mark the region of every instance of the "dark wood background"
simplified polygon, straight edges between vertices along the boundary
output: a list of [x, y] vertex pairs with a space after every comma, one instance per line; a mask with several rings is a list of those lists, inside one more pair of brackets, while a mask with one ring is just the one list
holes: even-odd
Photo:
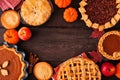
[[[26, 54], [26, 60], [28, 61], [30, 51], [31, 52], [38, 55], [40, 59], [40, 61], [45, 61], [51, 64], [54, 68], [61, 63], [68, 59], [81, 54], [83, 52], [88, 52], [94, 50], [96, 50], [98, 41], [98, 39], [94, 39], [90, 37], [91, 33], [93, 30], [87, 27], [84, 22], [80, 20], [81, 16], [82, 15], [78, 12], [79, 15], [78, 20], [73, 23], [68, 23], [64, 21], [63, 17], [63, 13], [65, 9], [61, 9], [57, 7], [54, 3], [54, 0], [51, 0], [51, 1], [53, 5], [53, 12], [49, 20], [43, 25], [38, 27], [34, 27], [28, 26], [32, 31], [32, 35], [33, 34], [31, 39], [27, 41], [21, 41], [17, 44], [19, 49], [20, 50], [24, 51]], [[76, 8], [78, 11], [79, 6], [79, 2], [82, 0], [72, 0], [72, 4], [69, 6]], [[0, 41], [1, 43], [4, 42], [3, 38], [3, 34], [5, 30], [1, 25], [0, 30]], [[120, 80], [113, 76], [108, 78], [103, 76], [102, 75], [102, 80]], [[115, 30], [119, 30], [120, 28], [120, 22], [114, 26], [115, 27], [107, 30], [105, 31]], [[33, 74], [29, 74], [27, 79], [24, 80], [36, 80]], [[18, 27], [27, 26], [21, 23], [22, 24]], [[111, 61], [113, 62], [112, 63], [116, 64], [116, 62], [116, 61]], [[118, 62], [120, 62], [120, 61], [117, 61]]]

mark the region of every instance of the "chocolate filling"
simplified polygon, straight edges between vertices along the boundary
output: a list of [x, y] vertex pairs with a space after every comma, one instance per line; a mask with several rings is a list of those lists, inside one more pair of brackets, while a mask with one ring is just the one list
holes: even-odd
[[102, 25], [111, 20], [112, 17], [116, 14], [117, 14], [118, 9], [116, 8], [117, 4], [116, 5], [116, 0], [87, 0], [87, 4], [88, 3], [85, 7], [86, 11], [86, 14], [88, 14], [89, 18], [93, 23], [97, 23], [101, 25]]
[[114, 35], [110, 35], [106, 37], [103, 43], [103, 47], [104, 51], [108, 54], [113, 55], [114, 52], [116, 51], [120, 51], [120, 37], [116, 35], [112, 34]]

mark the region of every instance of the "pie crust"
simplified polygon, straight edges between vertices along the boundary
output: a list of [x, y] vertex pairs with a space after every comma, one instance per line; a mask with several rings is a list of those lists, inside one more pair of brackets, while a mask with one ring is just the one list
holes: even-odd
[[7, 29], [13, 29], [18, 27], [20, 23], [20, 17], [18, 13], [16, 11], [12, 10], [8, 10], [4, 12], [3, 13], [1, 16], [1, 22], [2, 26], [6, 28]]
[[20, 11], [21, 16], [25, 23], [26, 23], [32, 26], [38, 26], [46, 22], [49, 18], [51, 16], [52, 8], [49, 1], [47, 0], [25, 0], [23, 3], [22, 7], [21, 5], [21, 13]]
[[58, 70], [57, 79], [58, 80], [101, 80], [101, 73], [97, 65], [92, 61], [90, 59], [82, 58], [76, 57], [78, 58], [73, 58], [66, 61], [62, 64], [60, 65], [60, 69]]
[[51, 65], [46, 62], [40, 62], [36, 64], [33, 69], [34, 76], [39, 80], [48, 80], [52, 77], [53, 73], [53, 69], [52, 69]]
[[[82, 17], [81, 20], [82, 20], [86, 23], [86, 27], [87, 25], [90, 29], [90, 27], [95, 29], [99, 29], [99, 31], [104, 31], [102, 30], [110, 28], [114, 26], [115, 26], [115, 25], [120, 19], [120, 0], [116, 0], [116, 6], [117, 4], [116, 9], [118, 9], [117, 13], [111, 18], [111, 20], [103, 24], [101, 24], [94, 22], [91, 21], [88, 14], [86, 12], [85, 6], [87, 6], [88, 5], [87, 0], [83, 0], [78, 4], [80, 5], [79, 9], [79, 13], [80, 12]], [[101, 10], [101, 12], [102, 12], [102, 11]]]
[[[120, 59], [120, 51], [116, 51], [111, 54], [108, 54], [108, 52], [106, 52], [104, 47], [103, 44], [106, 38], [110, 36], [110, 35], [116, 35], [117, 37], [120, 38], [120, 32], [119, 31], [111, 31], [104, 34], [100, 39], [98, 43], [98, 49], [99, 51], [104, 57], [110, 60], [119, 60]], [[117, 47], [118, 48], [118, 46], [117, 45], [119, 45], [118, 43], [120, 42], [118, 41], [119, 39], [116, 38], [115, 41], [112, 41], [108, 43], [107, 41], [107, 44], [109, 44], [108, 47], [110, 47], [111, 49], [108, 50], [112, 50], [111, 46], [112, 47], [112, 45], [114, 45], [113, 47], [116, 49], [115, 47]], [[116, 42], [115, 45], [113, 44], [113, 42]], [[116, 46], [114, 47], [114, 46]], [[109, 40], [110, 40], [110, 39]]]

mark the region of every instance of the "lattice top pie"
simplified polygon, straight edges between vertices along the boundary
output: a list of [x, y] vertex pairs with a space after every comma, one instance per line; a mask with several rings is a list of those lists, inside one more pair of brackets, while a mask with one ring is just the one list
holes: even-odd
[[46, 22], [50, 16], [52, 11], [51, 5], [50, 4], [48, 0], [25, 0], [23, 3], [22, 7], [21, 8], [21, 13], [20, 11], [22, 19], [28, 24], [33, 26], [37, 26], [42, 24]]
[[95, 29], [99, 29], [101, 31], [105, 29], [111, 28], [111, 27], [115, 26], [115, 24], [119, 21], [120, 17], [120, 0], [83, 0], [79, 3], [80, 7], [79, 10], [82, 16], [82, 18], [80, 19], [84, 20], [84, 21], [88, 27], [95, 28]]
[[82, 58], [74, 58], [67, 60], [67, 61], [60, 65], [60, 69], [58, 70], [57, 79], [58, 80], [101, 80], [101, 74], [97, 65], [92, 61], [88, 59]]

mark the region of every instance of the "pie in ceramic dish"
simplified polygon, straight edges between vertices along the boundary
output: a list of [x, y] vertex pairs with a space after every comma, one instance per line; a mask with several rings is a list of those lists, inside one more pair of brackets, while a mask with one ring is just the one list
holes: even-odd
[[25, 78], [26, 76], [27, 78], [27, 74], [26, 69], [28, 65], [28, 63], [24, 60], [24, 56], [25, 56], [22, 52], [18, 52], [16, 49], [18, 48], [14, 45], [13, 47], [12, 45], [10, 46], [6, 44], [2, 44], [0, 47], [0, 80], [21, 80]]
[[25, 23], [26, 23], [32, 26], [38, 26], [44, 23], [48, 20], [51, 15], [52, 11], [52, 8], [49, 1], [47, 0], [26, 0], [23, 2], [23, 6], [22, 4], [20, 14]]
[[72, 58], [66, 61], [62, 64], [61, 64], [57, 74], [56, 80], [101, 80], [101, 73], [98, 67], [92, 60], [84, 58], [80, 58], [78, 57], [76, 58]]
[[100, 39], [98, 43], [98, 49], [101, 54], [106, 58], [110, 60], [120, 60], [120, 32], [118, 31], [111, 31], [106, 33], [105, 33]]
[[84, 21], [86, 24], [86, 26], [96, 29], [99, 29], [99, 31], [103, 31], [102, 30], [110, 28], [116, 25], [117, 21], [118, 22], [120, 18], [120, 0], [83, 0], [78, 4], [80, 5], [79, 9], [79, 13], [80, 11], [82, 18], [80, 19], [84, 20]]

